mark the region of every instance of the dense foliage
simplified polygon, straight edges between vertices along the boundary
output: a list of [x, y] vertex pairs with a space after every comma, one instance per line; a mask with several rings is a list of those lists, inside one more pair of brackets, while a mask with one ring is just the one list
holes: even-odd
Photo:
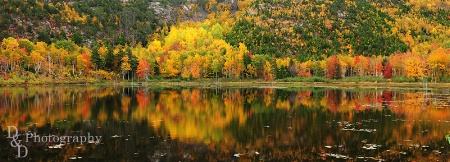
[[7, 81], [11, 78], [16, 81], [31, 80], [36, 77], [53, 78], [90, 78], [116, 80], [159, 78], [178, 78], [189, 79], [222, 77], [239, 79], [246, 78], [271, 80], [292, 77], [325, 77], [336, 79], [348, 77], [371, 76], [390, 78], [399, 76], [415, 79], [427, 78], [436, 81], [445, 81], [450, 75], [450, 11], [450, 2], [435, 0], [423, 2], [395, 0], [391, 1], [370, 0], [366, 1], [295, 1], [279, 0], [273, 1], [261, 0], [217, 1], [176, 2], [168, 1], [160, 1], [166, 6], [171, 4], [176, 12], [174, 21], [163, 21], [157, 18], [154, 9], [148, 6], [154, 2], [144, 0], [116, 1], [100, 1], [88, 0], [68, 2], [30, 1], [6, 0], [0, 2], [5, 12], [1, 13], [1, 35], [0, 64], [1, 80]]
[[294, 56], [299, 60], [305, 61], [311, 59], [321, 59], [338, 53], [359, 54], [367, 56], [376, 55], [387, 55], [397, 52], [405, 52], [409, 47], [389, 31], [391, 26], [386, 22], [393, 21], [392, 17], [378, 10], [367, 1], [346, 1], [342, 0], [334, 1], [325, 1], [301, 2], [286, 0], [272, 1], [256, 0], [253, 4], [252, 9], [257, 10], [252, 15], [240, 20], [234, 25], [232, 30], [227, 36], [227, 41], [234, 45], [240, 42], [244, 42], [251, 50], [257, 53], [266, 53], [277, 57], [284, 56]]
[[69, 2], [53, 1], [29, 0], [25, 1], [21, 0], [6, 0], [0, 2], [3, 11], [1, 14], [0, 26], [2, 30], [0, 36], [1, 39], [6, 38], [11, 36], [16, 37], [28, 38], [34, 41], [42, 41], [48, 43], [54, 42], [60, 40], [72, 39], [77, 45], [89, 44], [93, 41], [98, 40], [108, 41], [114, 44], [120, 44], [141, 42], [145, 44], [149, 35], [160, 25], [152, 9], [148, 9], [148, 4], [151, 0], [136, 0], [129, 3], [124, 3], [120, 0], [86, 0]]

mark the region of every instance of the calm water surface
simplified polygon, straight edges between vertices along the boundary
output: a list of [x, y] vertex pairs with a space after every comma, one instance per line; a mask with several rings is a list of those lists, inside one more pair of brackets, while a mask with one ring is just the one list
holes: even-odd
[[[450, 90], [433, 90], [425, 91], [398, 89], [348, 89], [326, 88], [227, 88], [220, 89], [200, 88], [154, 88], [132, 87], [70, 86], [44, 87], [16, 87], [0, 88], [0, 119], [1, 123], [0, 160], [67, 161], [71, 160], [90, 161], [252, 161], [298, 160], [319, 161], [381, 161], [448, 161], [450, 157], [450, 140], [446, 136], [450, 131]], [[62, 145], [56, 142], [21, 142], [29, 151], [25, 158], [17, 159], [17, 149], [11, 146], [12, 139], [8, 139], [8, 126], [17, 126], [22, 140], [27, 132], [32, 132], [42, 136], [48, 135], [63, 136], [102, 136], [100, 143], [73, 143]]]

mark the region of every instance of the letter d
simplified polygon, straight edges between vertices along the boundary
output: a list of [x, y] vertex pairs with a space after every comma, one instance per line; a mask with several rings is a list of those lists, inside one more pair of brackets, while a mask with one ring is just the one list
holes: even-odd
[[[28, 152], [28, 151], [27, 147], [23, 145], [16, 146], [19, 148], [17, 148], [18, 150], [18, 155], [17, 153], [18, 158], [23, 158], [27, 156]], [[21, 155], [21, 148], [24, 148], [25, 152], [25, 154], [23, 155]]]
[[[8, 130], [8, 134], [7, 138], [12, 138], [18, 135], [18, 132], [17, 127], [13, 126], [7, 126]], [[15, 134], [14, 136], [11, 136], [11, 128], [14, 128]]]

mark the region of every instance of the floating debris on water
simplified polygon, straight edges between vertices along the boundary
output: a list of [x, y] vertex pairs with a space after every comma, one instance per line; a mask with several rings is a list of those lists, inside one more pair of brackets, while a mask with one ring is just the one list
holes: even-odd
[[357, 159], [371, 159], [377, 161], [386, 161], [380, 157], [370, 157], [358, 156]]
[[66, 144], [56, 144], [58, 145], [48, 146], [50, 149], [60, 149]]
[[417, 148], [421, 147], [420, 146], [420, 144], [415, 144], [413, 145], [409, 145]]
[[341, 130], [347, 131], [362, 132], [372, 133], [378, 131], [375, 129], [362, 129], [348, 128], [342, 128]]
[[320, 156], [325, 157], [331, 157], [339, 159], [343, 159], [347, 160], [348, 159], [352, 159], [351, 157], [344, 155], [340, 154], [328, 153], [322, 153], [324, 154], [320, 154]]
[[364, 120], [361, 120], [361, 122], [368, 122], [366, 123], [374, 122], [378, 122], [379, 120], [374, 119], [370, 119], [366, 120], [362, 119]]
[[377, 149], [378, 145], [379, 146], [381, 145], [371, 144], [366, 144], [361, 148], [368, 150], [373, 150]]
[[113, 135], [115, 136], [111, 136], [111, 138], [119, 138], [123, 136]]

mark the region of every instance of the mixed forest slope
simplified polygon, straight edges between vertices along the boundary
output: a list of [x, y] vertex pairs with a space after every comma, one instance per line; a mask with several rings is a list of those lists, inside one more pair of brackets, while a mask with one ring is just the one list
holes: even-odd
[[113, 79], [120, 75], [125, 79], [154, 77], [194, 79], [211, 77], [280, 79], [288, 77], [326, 77], [335, 79], [352, 76], [375, 76], [389, 78], [396, 76], [417, 79], [423, 77], [440, 81], [450, 75], [449, 67], [450, 31], [450, 2], [438, 0], [417, 1], [413, 0], [369, 0], [365, 1], [331, 0], [320, 1], [310, 0], [193, 0], [181, 1], [161, 0], [157, 1], [145, 0], [93, 0], [71, 1], [31, 0], [5, 0], [0, 2], [3, 11], [0, 16], [0, 37], [2, 44], [0, 55], [0, 69], [6, 82], [12, 77], [17, 81], [41, 77], [64, 78], [68, 77]]

